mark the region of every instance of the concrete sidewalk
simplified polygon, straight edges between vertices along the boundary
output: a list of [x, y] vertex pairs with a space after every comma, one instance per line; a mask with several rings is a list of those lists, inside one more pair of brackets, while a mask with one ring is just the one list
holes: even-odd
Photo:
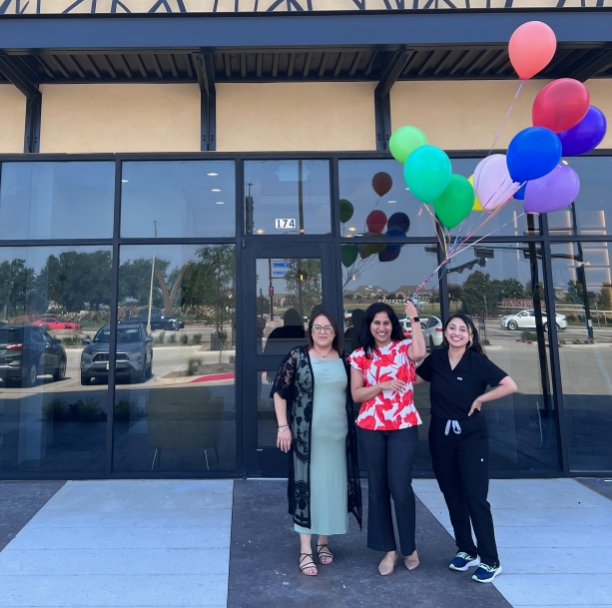
[[[0, 547], [10, 541], [0, 553], [0, 607], [39, 608], [76, 607], [83, 608], [172, 607], [289, 608], [311, 604], [339, 607], [405, 605], [438, 608], [528, 606], [565, 607], [612, 606], [612, 501], [574, 480], [496, 480], [491, 483], [491, 498], [504, 573], [491, 585], [480, 585], [470, 580], [471, 573], [453, 573], [445, 566], [455, 550], [443, 501], [434, 480], [418, 480], [413, 483], [418, 496], [418, 542], [423, 564], [413, 573], [399, 567], [393, 576], [382, 578], [375, 572], [379, 555], [365, 548], [365, 536], [352, 521], [349, 535], [332, 539], [337, 563], [320, 569], [319, 577], [306, 578], [297, 571], [297, 544], [285, 506], [285, 483], [280, 481], [109, 481], [63, 482], [0, 482]], [[598, 486], [607, 491], [610, 484]]]

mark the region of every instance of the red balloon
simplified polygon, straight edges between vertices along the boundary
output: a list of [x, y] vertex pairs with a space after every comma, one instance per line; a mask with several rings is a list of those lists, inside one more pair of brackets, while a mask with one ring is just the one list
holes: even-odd
[[384, 172], [378, 172], [373, 178], [372, 182], [372, 186], [375, 192], [381, 197], [388, 193], [391, 189], [393, 185], [392, 179], [390, 175]]
[[529, 79], [542, 70], [551, 62], [556, 50], [556, 38], [553, 30], [545, 23], [538, 21], [530, 21], [518, 27], [512, 35], [509, 44], [509, 56], [514, 69], [522, 80]]
[[576, 80], [568, 78], [555, 80], [543, 87], [534, 100], [532, 111], [533, 125], [547, 128], [557, 133], [570, 129], [576, 125], [584, 118], [588, 111], [590, 103], [590, 95], [584, 84]]
[[366, 224], [369, 232], [376, 233], [382, 232], [387, 222], [387, 218], [384, 212], [380, 210], [373, 210], [368, 216], [366, 220]]

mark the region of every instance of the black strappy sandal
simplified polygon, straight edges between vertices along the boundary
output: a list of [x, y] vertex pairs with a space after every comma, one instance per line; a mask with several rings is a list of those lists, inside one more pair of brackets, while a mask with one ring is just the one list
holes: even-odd
[[[333, 563], [334, 557], [328, 544], [317, 545], [317, 550], [319, 562], [323, 565], [329, 565]], [[321, 561], [321, 558], [329, 558], [330, 560], [329, 562], [325, 562]]]
[[[313, 554], [300, 553], [299, 563], [299, 567], [302, 573], [307, 576], [314, 576], [318, 575], [318, 571], [317, 567], [315, 563]], [[304, 571], [310, 568], [314, 568], [316, 572], [309, 574]], [[304, 564], [302, 563], [305, 558], [310, 558], [310, 561]]]

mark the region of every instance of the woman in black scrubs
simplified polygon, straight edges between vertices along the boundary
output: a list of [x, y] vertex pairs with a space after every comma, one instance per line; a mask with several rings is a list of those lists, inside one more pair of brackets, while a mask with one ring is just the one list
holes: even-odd
[[[491, 582], [502, 570], [498, 557], [491, 511], [487, 498], [489, 482], [488, 466], [489, 452], [487, 425], [481, 410], [483, 404], [517, 392], [516, 382], [486, 357], [479, 342], [478, 333], [470, 318], [456, 313], [446, 322], [444, 330], [444, 349], [433, 351], [417, 369], [416, 386], [430, 381], [431, 419], [429, 433], [429, 443], [434, 472], [448, 508], [458, 550], [449, 567], [454, 570], [467, 571], [469, 567], [480, 564], [472, 578], [483, 583]], [[478, 547], [474, 545], [471, 530], [473, 525]], [[486, 393], [487, 386], [494, 387]]]

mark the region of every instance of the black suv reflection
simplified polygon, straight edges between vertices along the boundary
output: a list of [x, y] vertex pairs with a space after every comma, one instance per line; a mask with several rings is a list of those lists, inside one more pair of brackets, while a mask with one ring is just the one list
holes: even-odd
[[[176, 331], [184, 326], [182, 322], [175, 318], [170, 317], [163, 312], [162, 310], [153, 308], [151, 311], [151, 330], [163, 329], [164, 330]], [[138, 322], [142, 323], [146, 325], [148, 321], [148, 308], [139, 312]]]
[[13, 325], [6, 324], [0, 327], [0, 377], [7, 383], [15, 381], [25, 387], [35, 386], [38, 375], [49, 374], [53, 375], [54, 380], [59, 381], [65, 379], [67, 362], [66, 353], [59, 340], [53, 338], [42, 328], [33, 326]]
[[[117, 331], [116, 377], [126, 379], [140, 383], [152, 376], [153, 338], [147, 334], [144, 326], [137, 322], [120, 324]], [[83, 351], [81, 357], [81, 384], [85, 385], [89, 384], [92, 378], [108, 380], [109, 361], [110, 325], [101, 328], [96, 334], [93, 340]]]

